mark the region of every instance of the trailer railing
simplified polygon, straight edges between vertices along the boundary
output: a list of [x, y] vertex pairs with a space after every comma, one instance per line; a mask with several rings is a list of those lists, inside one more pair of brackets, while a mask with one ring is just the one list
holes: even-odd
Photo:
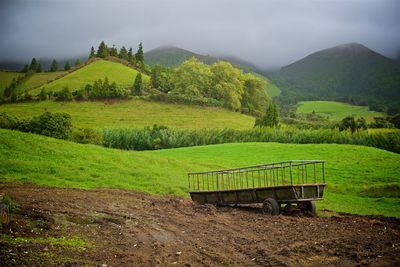
[[202, 191], [210, 191], [233, 190], [280, 186], [298, 184], [315, 184], [320, 183], [325, 184], [325, 177], [324, 160], [294, 160], [288, 161], [247, 167], [212, 171], [202, 172], [196, 172], [188, 173], [188, 178], [189, 192]]

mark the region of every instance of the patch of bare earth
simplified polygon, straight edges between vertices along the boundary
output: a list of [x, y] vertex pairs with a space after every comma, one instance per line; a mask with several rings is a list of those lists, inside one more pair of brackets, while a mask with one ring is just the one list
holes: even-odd
[[[300, 216], [293, 213], [289, 215], [271, 216], [262, 215], [258, 208], [199, 206], [189, 200], [175, 197], [156, 197], [137, 192], [105, 189], [89, 190], [50, 188], [31, 185], [0, 185], [0, 192], [10, 195], [18, 205], [20, 209], [9, 226], [0, 231], [0, 266], [33, 266], [54, 265], [79, 266], [87, 264], [97, 266], [292, 266], [357, 266], [361, 265], [378, 266], [400, 266], [400, 225], [398, 220], [393, 219], [344, 215], [339, 217], [325, 218]], [[10, 242], [9, 238], [23, 237], [32, 240], [36, 238], [63, 237], [67, 239], [79, 238], [86, 241], [85, 246], [67, 246], [29, 242]]]

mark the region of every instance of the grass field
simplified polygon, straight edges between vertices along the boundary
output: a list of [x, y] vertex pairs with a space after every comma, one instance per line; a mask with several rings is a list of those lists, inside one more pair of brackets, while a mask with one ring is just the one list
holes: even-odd
[[398, 167], [400, 155], [382, 150], [360, 146], [328, 144], [311, 145], [267, 143], [241, 143], [140, 152], [115, 150], [91, 145], [83, 145], [36, 135], [5, 130], [0, 130], [0, 180], [6, 182], [31, 182], [41, 185], [62, 187], [95, 188], [99, 187], [133, 189], [155, 194], [173, 194], [188, 197], [186, 172], [243, 166], [294, 159], [326, 159], [326, 176], [328, 185], [325, 200], [317, 204], [319, 208], [359, 214], [379, 214], [400, 217], [398, 189], [400, 185], [400, 171]]
[[36, 73], [34, 74], [24, 81], [18, 86], [18, 90], [22, 92], [26, 91], [24, 90], [29, 90], [29, 91], [33, 89], [43, 85], [52, 80], [67, 73], [66, 71], [58, 71], [56, 72], [46, 72]]
[[[104, 60], [97, 60], [80, 69], [73, 72], [67, 75], [60, 79], [54, 81], [48, 84], [43, 86], [45, 88], [49, 91], [60, 91], [63, 87], [68, 86], [71, 91], [83, 88], [87, 84], [92, 83], [96, 80], [101, 79], [108, 77], [109, 81], [111, 82], [115, 81], [119, 85], [123, 87], [131, 87], [133, 84], [137, 73], [137, 71], [122, 64]], [[40, 92], [41, 88], [37, 88], [39, 89], [34, 90], [34, 95]], [[147, 75], [143, 75], [143, 80], [149, 80], [149, 77]]]
[[2, 97], [5, 88], [12, 82], [13, 78], [16, 78], [20, 76], [21, 74], [21, 73], [9, 71], [0, 71], [0, 94]]
[[119, 100], [112, 102], [57, 102], [53, 101], [31, 102], [25, 102], [0, 105], [0, 112], [6, 112], [22, 118], [26, 118], [40, 114], [45, 111], [69, 113], [72, 117], [74, 125], [82, 127], [97, 128], [123, 128], [128, 127], [141, 128], [145, 126], [151, 126], [154, 124], [165, 125], [169, 127], [184, 129], [215, 128], [250, 129], [253, 127], [255, 119], [253, 117], [230, 111], [221, 108], [171, 104], [134, 99], [121, 101]]
[[299, 103], [297, 110], [297, 114], [306, 114], [311, 113], [315, 110], [315, 113], [331, 120], [340, 120], [347, 116], [364, 117], [368, 122], [373, 121], [373, 117], [381, 117], [386, 115], [379, 112], [374, 111], [370, 111], [367, 106], [357, 106], [344, 103], [337, 102], [331, 101], [304, 101]]

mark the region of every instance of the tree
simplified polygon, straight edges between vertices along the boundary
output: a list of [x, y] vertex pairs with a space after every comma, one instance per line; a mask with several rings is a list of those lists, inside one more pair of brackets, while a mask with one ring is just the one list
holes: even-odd
[[267, 86], [266, 81], [262, 79], [251, 74], [245, 74], [244, 77], [244, 92], [241, 101], [241, 105], [242, 109], [246, 109], [250, 112], [254, 112], [258, 111], [261, 112], [265, 110], [270, 100], [265, 90]]
[[397, 114], [393, 116], [389, 119], [392, 124], [397, 128], [400, 128], [400, 114]]
[[143, 66], [144, 62], [144, 56], [142, 42], [141, 44], [140, 42], [139, 47], [135, 55], [135, 59], [137, 64], [139, 64], [139, 66]]
[[80, 65], [81, 63], [80, 58], [77, 58], [75, 62], [75, 67]]
[[134, 64], [134, 57], [132, 48], [129, 48], [128, 53], [128, 61], [132, 64]]
[[57, 100], [62, 101], [68, 101], [72, 100], [72, 95], [68, 87], [69, 86], [65, 86], [57, 95]]
[[38, 73], [42, 72], [42, 67], [40, 63], [39, 63], [37, 67], [36, 73], [37, 72]]
[[13, 79], [9, 86], [7, 86], [4, 90], [3, 94], [5, 98], [7, 98], [11, 96], [14, 92], [16, 92], [17, 85], [17, 81], [14, 77]]
[[25, 64], [21, 71], [21, 73], [27, 73], [29, 69], [29, 65], [27, 64]]
[[132, 90], [132, 94], [136, 96], [138, 96], [142, 95], [143, 91], [142, 76], [140, 72], [136, 75], [134, 83]]
[[64, 70], [66, 71], [70, 70], [71, 67], [70, 66], [69, 60], [68, 62], [67, 60], [64, 66]]
[[128, 60], [128, 52], [127, 50], [123, 45], [120, 50], [119, 57], [120, 58], [126, 60]]
[[194, 97], [204, 97], [211, 86], [212, 73], [211, 72], [209, 66], [208, 66], [194, 57], [184, 62], [179, 66], [174, 71], [171, 78], [174, 85], [174, 91], [179, 94]]
[[42, 88], [39, 94], [39, 99], [42, 100], [47, 100], [48, 96], [47, 92], [45, 88]]
[[113, 46], [110, 50], [110, 56], [117, 57], [118, 57], [118, 51], [116, 47], [115, 46], [114, 44]]
[[102, 41], [99, 46], [98, 51], [97, 49], [97, 54], [96, 56], [101, 58], [105, 58], [109, 55], [109, 51], [108, 48], [104, 42], [105, 41]]
[[255, 126], [262, 127], [274, 127], [278, 126], [279, 122], [279, 116], [276, 105], [274, 103], [270, 103], [267, 108], [265, 114], [261, 117], [256, 119], [255, 124]]
[[362, 117], [361, 117], [357, 119], [356, 123], [357, 129], [361, 129], [365, 130], [369, 127], [367, 127], [367, 123], [365, 119]]
[[349, 129], [353, 134], [357, 129], [357, 124], [353, 116], [348, 116], [344, 118], [343, 118], [341, 122], [339, 124], [339, 130], [341, 131]]
[[89, 59], [95, 57], [96, 55], [94, 47], [92, 45], [90, 52]]
[[13, 102], [14, 103], [15, 102], [19, 99], [18, 98], [16, 90], [12, 91], [10, 99], [12, 103]]
[[212, 78], [211, 77], [212, 85], [209, 89], [208, 87], [205, 96], [224, 101], [229, 107], [235, 109], [239, 109], [241, 105], [241, 101], [244, 90], [243, 74], [241, 70], [233, 67], [230, 63], [222, 61], [218, 61], [211, 66]]
[[56, 60], [54, 58], [52, 62], [51, 61], [50, 71], [53, 72], [57, 71], [58, 69], [58, 65]]
[[38, 63], [35, 58], [32, 58], [31, 65], [30, 63], [29, 69], [30, 71], [35, 72], [36, 72], [38, 67]]

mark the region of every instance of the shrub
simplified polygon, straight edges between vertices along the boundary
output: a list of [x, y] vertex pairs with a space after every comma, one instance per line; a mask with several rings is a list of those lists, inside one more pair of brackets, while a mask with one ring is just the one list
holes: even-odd
[[61, 91], [56, 94], [56, 100], [61, 101], [71, 101], [73, 98], [71, 93], [68, 87], [66, 85]]
[[15, 117], [6, 113], [2, 112], [1, 114], [0, 112], [0, 128], [9, 129], [15, 129], [18, 122], [18, 119]]
[[103, 140], [101, 134], [95, 130], [87, 128], [74, 128], [71, 135], [71, 140], [78, 143], [86, 144], [90, 144], [101, 145]]
[[68, 139], [71, 133], [72, 129], [72, 124], [70, 115], [66, 113], [55, 113], [45, 112], [39, 116], [32, 119], [31, 124], [31, 132], [60, 139]]

